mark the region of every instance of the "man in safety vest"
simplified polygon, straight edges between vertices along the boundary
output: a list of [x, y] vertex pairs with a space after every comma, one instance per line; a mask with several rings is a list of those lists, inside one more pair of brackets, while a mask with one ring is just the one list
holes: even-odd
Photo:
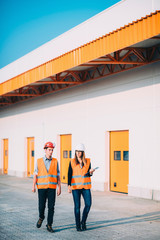
[[56, 192], [56, 188], [58, 183], [57, 195], [59, 196], [61, 193], [61, 186], [60, 177], [59, 166], [56, 158], [52, 158], [53, 151], [55, 147], [55, 144], [51, 142], [47, 142], [44, 146], [45, 153], [45, 157], [37, 159], [34, 175], [33, 182], [32, 192], [36, 192], [36, 184], [38, 189], [39, 209], [39, 219], [37, 223], [37, 228], [40, 228], [45, 217], [44, 215], [45, 211], [46, 201], [48, 198], [48, 214], [47, 223], [46, 227], [49, 232], [54, 232], [54, 231], [52, 227], [54, 211]]

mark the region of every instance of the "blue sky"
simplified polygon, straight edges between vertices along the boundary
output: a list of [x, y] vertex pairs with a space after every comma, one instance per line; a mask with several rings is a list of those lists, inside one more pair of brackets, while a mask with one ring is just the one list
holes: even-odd
[[21, 57], [45, 43], [79, 24], [100, 12], [120, 1], [121, 0], [78, 0], [80, 1], [72, 0], [62, 1], [52, 0], [0, 0], [0, 68], [1, 68]]

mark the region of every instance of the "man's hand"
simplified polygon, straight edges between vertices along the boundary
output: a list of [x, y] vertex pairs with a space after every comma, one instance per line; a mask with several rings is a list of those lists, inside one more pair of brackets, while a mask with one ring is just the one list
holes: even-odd
[[72, 191], [70, 184], [68, 187], [68, 193], [71, 193]]
[[58, 187], [57, 191], [57, 195], [58, 197], [61, 193], [61, 185], [60, 176], [58, 176], [57, 179]]
[[32, 188], [32, 192], [35, 193], [36, 191], [36, 187], [34, 185]]
[[35, 173], [33, 179], [32, 192], [35, 193], [36, 192], [36, 188], [37, 176]]
[[57, 195], [58, 197], [61, 193], [61, 187], [58, 187], [57, 191]]

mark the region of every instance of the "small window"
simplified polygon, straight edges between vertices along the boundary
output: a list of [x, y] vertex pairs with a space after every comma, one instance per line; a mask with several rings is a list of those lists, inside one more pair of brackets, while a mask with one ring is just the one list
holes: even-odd
[[8, 156], [8, 150], [5, 150], [5, 156]]
[[69, 151], [69, 158], [72, 158], [72, 151]]
[[123, 160], [125, 161], [129, 161], [129, 151], [123, 151]]
[[68, 151], [63, 151], [63, 158], [68, 158]]
[[114, 151], [114, 160], [121, 160], [121, 151]]
[[31, 156], [34, 157], [34, 150], [31, 151]]

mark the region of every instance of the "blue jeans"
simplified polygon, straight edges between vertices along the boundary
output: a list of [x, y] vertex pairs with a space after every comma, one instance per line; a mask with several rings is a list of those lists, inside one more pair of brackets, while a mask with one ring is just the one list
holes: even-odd
[[91, 193], [90, 189], [75, 189], [77, 190], [72, 190], [72, 192], [74, 203], [74, 210], [76, 225], [78, 228], [80, 225], [80, 215], [81, 199], [81, 194], [83, 197], [85, 205], [82, 216], [82, 222], [85, 223], [92, 203]]

